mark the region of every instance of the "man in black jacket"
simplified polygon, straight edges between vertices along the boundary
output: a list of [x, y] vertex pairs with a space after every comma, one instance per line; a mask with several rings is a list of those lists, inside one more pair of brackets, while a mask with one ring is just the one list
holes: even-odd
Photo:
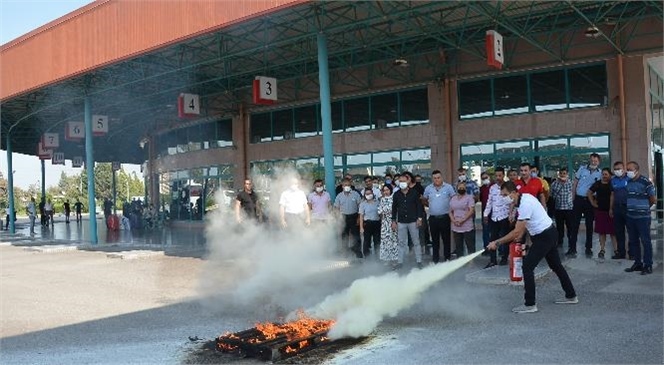
[[409, 178], [403, 174], [399, 179], [399, 186], [400, 190], [393, 194], [392, 217], [392, 229], [397, 231], [399, 244], [399, 256], [398, 263], [395, 267], [396, 270], [402, 267], [405, 256], [408, 251], [408, 234], [410, 233], [413, 243], [418, 268], [422, 268], [422, 254], [419, 236], [419, 228], [422, 224], [424, 216], [424, 211], [422, 203], [420, 199], [420, 194], [409, 186]]

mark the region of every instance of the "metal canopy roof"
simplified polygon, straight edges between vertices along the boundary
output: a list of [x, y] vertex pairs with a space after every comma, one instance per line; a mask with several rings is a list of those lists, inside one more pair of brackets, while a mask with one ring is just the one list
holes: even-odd
[[[1, 102], [2, 149], [6, 147], [5, 137], [13, 125], [11, 136], [14, 152], [34, 155], [41, 134], [48, 131], [62, 134], [66, 121], [83, 121], [83, 97], [87, 94], [92, 98], [93, 114], [109, 115], [110, 134], [95, 139], [95, 160], [100, 161], [117, 160], [128, 163], [142, 163], [148, 155], [139, 147], [139, 140], [184, 121], [177, 118], [176, 99], [182, 91], [201, 95], [202, 108], [209, 116], [237, 114], [239, 103], [249, 103], [253, 77], [260, 74], [275, 77], [280, 81], [280, 100], [295, 101], [302, 91], [317, 93], [317, 59], [316, 36], [321, 28], [327, 35], [331, 83], [356, 83], [368, 88], [371, 80], [360, 79], [346, 80], [342, 71], [362, 66], [370, 67], [396, 59], [430, 54], [445, 55], [446, 62], [440, 62], [440, 57], [430, 57], [428, 63], [415, 66], [431, 68], [440, 78], [449, 72], [461, 54], [478, 62], [485, 61], [484, 38], [486, 29], [497, 29], [508, 40], [520, 39], [537, 52], [546, 54], [551, 63], [568, 61], [571, 42], [563, 42], [562, 33], [582, 32], [593, 25], [603, 30], [597, 41], [612, 45], [614, 53], [642, 51], [631, 46], [630, 39], [645, 35], [636, 31], [638, 21], [655, 18], [659, 25], [650, 31], [661, 33], [663, 10], [662, 1], [512, 1], [508, 2], [458, 1], [333, 1], [305, 3], [242, 22], [233, 26], [87, 73]], [[84, 155], [84, 143], [65, 142], [61, 149], [68, 159], [75, 155]], [[415, 82], [412, 70], [393, 72], [405, 82]], [[313, 82], [288, 86], [281, 81], [302, 79], [309, 76]], [[515, 56], [516, 45], [513, 49], [505, 49], [507, 68]], [[385, 75], [385, 69], [376, 71]]]

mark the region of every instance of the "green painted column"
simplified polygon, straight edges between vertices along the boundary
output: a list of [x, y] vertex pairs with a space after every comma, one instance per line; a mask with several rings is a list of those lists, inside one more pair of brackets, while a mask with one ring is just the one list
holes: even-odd
[[9, 230], [11, 234], [15, 234], [15, 221], [14, 223], [15, 215], [14, 193], [13, 178], [12, 150], [11, 136], [8, 132], [6, 139], [7, 166], [7, 176], [8, 185], [7, 187], [9, 203], [9, 214], [7, 218], [9, 219]]
[[92, 119], [91, 102], [90, 97], [86, 96], [84, 102], [85, 139], [86, 161], [86, 169], [88, 181], [88, 195], [89, 217], [89, 221], [90, 239], [92, 244], [97, 244], [98, 240], [96, 214], [95, 189], [94, 164], [93, 147], [93, 132]]

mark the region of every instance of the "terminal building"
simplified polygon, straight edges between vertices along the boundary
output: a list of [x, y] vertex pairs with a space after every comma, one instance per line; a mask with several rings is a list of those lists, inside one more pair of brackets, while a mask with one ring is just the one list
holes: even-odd
[[[148, 199], [157, 206], [184, 206], [195, 199], [212, 200], [212, 192], [223, 190], [229, 201], [251, 171], [270, 175], [282, 167], [294, 167], [305, 179], [322, 178], [336, 183], [345, 172], [358, 178], [406, 170], [428, 177], [437, 168], [448, 182], [462, 165], [469, 168], [477, 180], [480, 171], [498, 166], [515, 169], [522, 162], [536, 163], [545, 176], [553, 177], [561, 166], [575, 171], [594, 152], [600, 154], [604, 168], [616, 161], [636, 160], [661, 192], [663, 175], [664, 74], [663, 5], [661, 1], [297, 1], [287, 0], [239, 1], [129, 1], [99, 0], [0, 47], [2, 148], [35, 155], [44, 133], [58, 133], [65, 159], [81, 156], [88, 162], [143, 163]], [[107, 116], [107, 133], [94, 138], [93, 157], [82, 141], [65, 141], [65, 125], [86, 120], [86, 114]], [[270, 104], [256, 103], [253, 86], [258, 75], [276, 79], [277, 100]], [[195, 96], [197, 114], [182, 116], [183, 94]], [[331, 143], [333, 168], [325, 169], [325, 143]], [[326, 136], [325, 111], [328, 105], [332, 133]], [[499, 64], [492, 43], [501, 36]], [[327, 61], [326, 83], [320, 75], [321, 59]], [[324, 87], [329, 88], [330, 99], [322, 98]]]

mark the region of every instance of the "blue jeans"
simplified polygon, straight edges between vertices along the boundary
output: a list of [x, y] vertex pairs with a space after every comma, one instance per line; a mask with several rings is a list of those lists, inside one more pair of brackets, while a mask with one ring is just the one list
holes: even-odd
[[486, 248], [486, 247], [490, 241], [490, 222], [484, 223], [484, 218], [482, 221], [482, 231], [483, 247]]
[[399, 252], [398, 263], [402, 264], [408, 251], [408, 238], [409, 232], [412, 239], [417, 263], [422, 263], [422, 253], [419, 238], [419, 229], [416, 222], [408, 223], [402, 223], [398, 222], [397, 225], [397, 232], [399, 247]]
[[[630, 254], [634, 259], [636, 264], [642, 264], [646, 266], [652, 266], [653, 263], [652, 258], [652, 246], [650, 234], [650, 228], [651, 222], [650, 218], [633, 218], [627, 217], [626, 224], [629, 237], [629, 248]], [[641, 244], [643, 247], [643, 259], [642, 261]]]

